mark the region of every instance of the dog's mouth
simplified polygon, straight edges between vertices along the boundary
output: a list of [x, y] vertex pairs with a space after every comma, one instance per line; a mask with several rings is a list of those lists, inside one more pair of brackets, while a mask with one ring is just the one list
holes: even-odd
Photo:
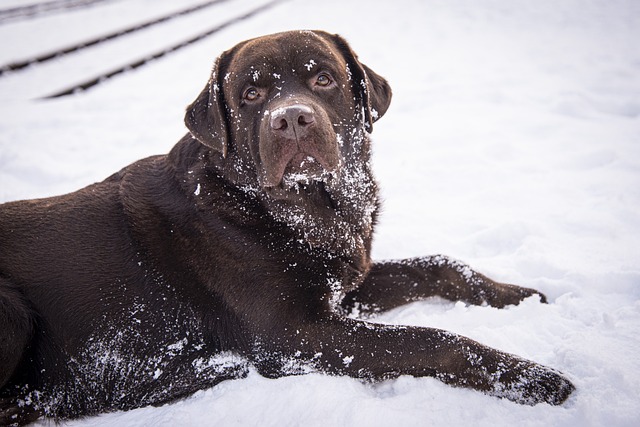
[[329, 183], [337, 177], [338, 166], [324, 164], [311, 155], [301, 152], [294, 154], [279, 173], [266, 174], [271, 179], [266, 179], [263, 183], [263, 187], [269, 192], [300, 192], [313, 183]]
[[333, 173], [326, 170], [314, 157], [300, 153], [291, 159], [284, 171], [281, 181], [281, 185], [285, 188], [294, 189], [300, 185], [308, 184], [313, 181], [325, 181], [329, 179]]
[[264, 184], [265, 191], [272, 197], [276, 199], [290, 198], [293, 196], [303, 196], [330, 185], [337, 179], [338, 171], [337, 167], [329, 170], [313, 157], [303, 153], [298, 153], [288, 162], [280, 178], [279, 182], [275, 185]]

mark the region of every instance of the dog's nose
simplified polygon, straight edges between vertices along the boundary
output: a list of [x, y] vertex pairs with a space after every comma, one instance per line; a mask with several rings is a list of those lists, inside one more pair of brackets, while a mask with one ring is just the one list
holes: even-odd
[[293, 139], [300, 138], [306, 135], [309, 129], [314, 122], [314, 112], [309, 106], [297, 104], [297, 105], [282, 107], [275, 110], [270, 114], [270, 121], [271, 129], [279, 133], [284, 137], [288, 139]]

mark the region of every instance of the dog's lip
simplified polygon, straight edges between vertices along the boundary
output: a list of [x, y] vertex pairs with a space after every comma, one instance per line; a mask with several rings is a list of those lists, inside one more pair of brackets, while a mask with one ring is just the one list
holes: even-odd
[[284, 180], [277, 186], [263, 188], [265, 192], [271, 199], [286, 201], [296, 204], [309, 197], [313, 197], [313, 194], [324, 193], [330, 185], [329, 181], [332, 179], [332, 175], [326, 174], [324, 178], [318, 177], [314, 179], [288, 182]]
[[285, 187], [293, 187], [297, 184], [307, 184], [311, 181], [320, 181], [329, 174], [312, 156], [307, 156], [299, 161], [294, 158], [289, 164], [285, 170], [281, 182]]
[[288, 174], [302, 175], [311, 174], [317, 169], [320, 168], [324, 169], [323, 165], [317, 160], [313, 156], [300, 152], [295, 155], [292, 158], [288, 163], [283, 174], [284, 177]]
[[289, 189], [294, 187], [299, 184], [307, 184], [313, 181], [326, 181], [337, 172], [337, 166], [326, 165], [308, 153], [298, 152], [292, 156], [283, 169], [281, 173], [277, 173], [275, 176], [271, 176], [272, 180], [266, 179], [262, 186], [268, 189], [280, 187], [285, 189]]

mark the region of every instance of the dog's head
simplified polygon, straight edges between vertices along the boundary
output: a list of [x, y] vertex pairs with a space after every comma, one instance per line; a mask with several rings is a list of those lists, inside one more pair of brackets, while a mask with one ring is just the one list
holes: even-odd
[[242, 164], [245, 169], [247, 164], [255, 166], [254, 172], [260, 186], [273, 195], [282, 195], [301, 184], [324, 180], [339, 174], [345, 162], [364, 159], [349, 159], [352, 143], [359, 127], [370, 132], [374, 122], [386, 112], [391, 99], [391, 89], [385, 80], [360, 62], [346, 42], [339, 36], [317, 31], [297, 31], [270, 35], [246, 41], [223, 53], [216, 61], [211, 78], [198, 98], [188, 107], [185, 122], [192, 135], [202, 143], [217, 151], [220, 155]]
[[367, 251], [377, 208], [377, 189], [370, 168], [370, 151], [368, 135], [374, 122], [386, 112], [391, 100], [391, 90], [386, 80], [361, 63], [343, 38], [320, 31], [297, 31], [274, 34], [246, 41], [223, 53], [216, 61], [211, 78], [197, 99], [188, 107], [185, 122], [193, 137], [212, 150], [211, 160], [220, 175], [240, 189], [261, 200], [273, 217], [291, 226], [309, 244], [344, 253]]

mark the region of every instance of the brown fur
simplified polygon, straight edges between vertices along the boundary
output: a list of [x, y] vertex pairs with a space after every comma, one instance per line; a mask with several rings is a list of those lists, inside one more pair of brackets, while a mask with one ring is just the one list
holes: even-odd
[[185, 120], [190, 132], [167, 155], [151, 157], [135, 163], [99, 183], [63, 196], [0, 205], [0, 424], [24, 423], [43, 415], [64, 418], [166, 403], [227, 379], [244, 376], [249, 363], [269, 378], [315, 371], [373, 380], [403, 375], [434, 376], [447, 383], [472, 388], [521, 403], [562, 403], [574, 389], [569, 381], [551, 369], [487, 347], [469, 339], [437, 329], [380, 325], [344, 316], [350, 312], [370, 314], [432, 295], [499, 307], [515, 304], [537, 291], [495, 282], [442, 255], [380, 264], [370, 261], [370, 248], [379, 202], [370, 164], [370, 134], [374, 121], [383, 116], [392, 98], [389, 84], [360, 61], [341, 37], [321, 32], [303, 31], [276, 34], [243, 42], [218, 57], [210, 81], [187, 111]]

